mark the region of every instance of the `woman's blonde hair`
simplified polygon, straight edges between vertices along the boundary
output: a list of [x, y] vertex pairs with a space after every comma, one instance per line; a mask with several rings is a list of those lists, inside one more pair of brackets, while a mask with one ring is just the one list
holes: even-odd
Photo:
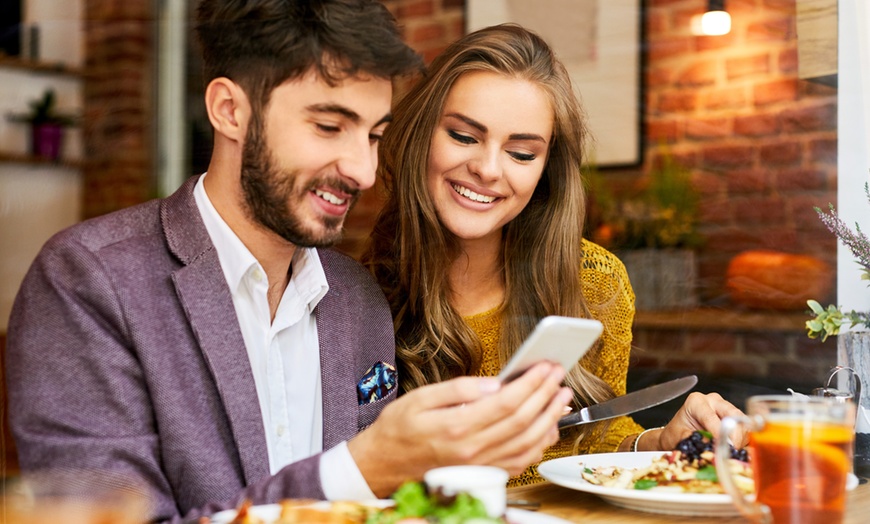
[[[383, 288], [394, 314], [401, 385], [404, 391], [458, 376], [478, 373], [481, 361], [480, 340], [451, 305], [448, 271], [460, 253], [457, 241], [439, 222], [427, 184], [427, 166], [431, 140], [449, 92], [459, 77], [471, 71], [487, 71], [536, 83], [547, 94], [554, 112], [554, 127], [548, 159], [541, 178], [527, 207], [503, 229], [502, 256], [505, 290], [499, 341], [499, 361], [503, 366], [541, 318], [548, 315], [591, 317], [581, 289], [582, 240], [585, 200], [581, 170], [586, 132], [582, 113], [567, 71], [541, 37], [517, 25], [506, 24], [475, 31], [452, 44], [434, 61], [426, 74], [396, 105], [393, 121], [382, 138], [380, 171], [387, 189], [387, 202], [379, 216], [363, 259]], [[584, 405], [614, 396], [605, 382], [577, 364], [565, 380], [575, 390], [575, 400]], [[592, 369], [598, 357], [598, 346], [583, 361]]]

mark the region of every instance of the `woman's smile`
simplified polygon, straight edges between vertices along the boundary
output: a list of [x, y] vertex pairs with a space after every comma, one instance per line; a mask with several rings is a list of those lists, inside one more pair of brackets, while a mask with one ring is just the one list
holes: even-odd
[[438, 216], [444, 227], [461, 240], [473, 240], [501, 234], [501, 229], [525, 208], [534, 192], [546, 164], [553, 127], [553, 110], [548, 97], [542, 88], [527, 80], [490, 72], [475, 71], [462, 75], [451, 88], [432, 139], [427, 168], [429, 190]]

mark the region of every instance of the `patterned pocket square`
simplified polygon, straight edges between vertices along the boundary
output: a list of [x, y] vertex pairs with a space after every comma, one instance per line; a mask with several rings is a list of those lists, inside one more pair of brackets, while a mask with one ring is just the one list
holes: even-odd
[[367, 371], [357, 385], [358, 403], [360, 405], [374, 402], [383, 398], [396, 386], [397, 378], [397, 373], [395, 367], [382, 361], [379, 361]]

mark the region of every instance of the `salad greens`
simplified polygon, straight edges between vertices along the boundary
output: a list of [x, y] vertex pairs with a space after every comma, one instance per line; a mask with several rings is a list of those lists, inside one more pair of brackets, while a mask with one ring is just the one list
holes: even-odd
[[712, 465], [708, 465], [700, 469], [699, 469], [696, 475], [696, 479], [701, 480], [708, 480], [714, 482], [718, 482], [718, 476], [715, 467]]
[[647, 490], [657, 486], [658, 482], [656, 480], [648, 479], [638, 479], [634, 484], [634, 490]]
[[435, 493], [428, 493], [424, 485], [418, 482], [406, 482], [392, 496], [396, 503], [395, 508], [377, 513], [370, 516], [365, 524], [393, 524], [407, 518], [422, 518], [440, 524], [500, 524], [505, 522], [501, 519], [488, 517], [483, 503], [479, 500], [466, 493], [461, 493], [453, 497], [445, 497]]

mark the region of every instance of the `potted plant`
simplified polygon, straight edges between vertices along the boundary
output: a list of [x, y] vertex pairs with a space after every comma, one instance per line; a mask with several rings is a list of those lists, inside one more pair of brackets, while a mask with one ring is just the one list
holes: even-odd
[[698, 203], [699, 197], [691, 182], [691, 171], [675, 159], [663, 145], [658, 161], [645, 180], [645, 185], [632, 196], [617, 201], [605, 188], [600, 174], [594, 170], [588, 170], [591, 210], [590, 238], [615, 252], [626, 266], [637, 297], [637, 309], [644, 310], [668, 309], [692, 307], [697, 304], [696, 285], [697, 280], [694, 248], [700, 244], [700, 237], [697, 231]]
[[[812, 311], [813, 317], [805, 323], [809, 338], [821, 338], [822, 342], [830, 336], [837, 336], [838, 364], [853, 369], [862, 386], [856, 390], [860, 393], [858, 415], [856, 426], [855, 459], [854, 468], [857, 475], [870, 476], [870, 311], [845, 311], [840, 307], [830, 304], [826, 309], [813, 299], [807, 302]], [[823, 212], [820, 208], [815, 208], [821, 219], [832, 233], [850, 249], [861, 269], [861, 279], [870, 281], [870, 240], [856, 222], [854, 232], [838, 216], [832, 204], [829, 204], [829, 211]], [[870, 203], [870, 184], [864, 183], [865, 194]], [[848, 328], [854, 328], [845, 333], [840, 332], [841, 327], [848, 324]]]
[[[847, 324], [851, 327], [862, 327], [870, 330], [870, 312], [843, 311], [841, 307], [830, 305], [825, 309], [814, 299], [807, 302], [815, 317], [805, 323], [809, 338], [820, 338], [823, 342], [830, 336], [839, 334], [842, 326]], [[856, 223], [856, 228], [854, 232], [837, 215], [833, 205], [829, 203], [829, 211], [825, 212], [817, 207], [815, 209], [821, 219], [832, 233], [851, 250], [862, 270], [861, 279], [870, 281], [870, 238], [860, 229], [860, 225]], [[870, 203], [870, 184], [865, 183], [865, 193]]]
[[13, 114], [8, 116], [10, 120], [29, 124], [31, 133], [30, 151], [33, 155], [55, 160], [59, 158], [62, 148], [64, 128], [76, 124], [76, 116], [58, 112], [56, 108], [56, 95], [53, 89], [48, 89], [43, 93], [42, 97], [30, 102], [30, 112], [25, 114]]

